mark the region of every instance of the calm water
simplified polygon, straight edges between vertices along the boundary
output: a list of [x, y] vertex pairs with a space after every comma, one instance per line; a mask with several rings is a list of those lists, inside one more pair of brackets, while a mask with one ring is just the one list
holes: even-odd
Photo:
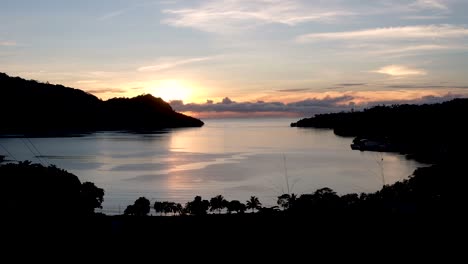
[[[205, 126], [201, 128], [177, 129], [155, 134], [97, 133], [81, 137], [20, 139], [16, 138], [0, 138], [0, 143], [8, 149], [17, 159], [40, 162], [32, 153], [39, 151], [44, 164], [50, 163], [76, 174], [82, 182], [91, 181], [105, 190], [103, 213], [114, 214], [121, 212], [140, 196], [146, 196], [152, 203], [156, 200], [166, 200], [184, 203], [199, 195], [206, 199], [222, 193], [228, 200], [237, 199], [244, 202], [252, 195], [258, 196], [261, 202], [267, 206], [275, 205], [277, 196], [287, 191], [288, 184], [291, 192], [299, 194], [314, 192], [317, 188], [330, 187], [340, 194], [355, 192], [373, 192], [382, 187], [382, 173], [386, 183], [393, 183], [408, 177], [419, 164], [396, 154], [353, 151], [350, 148], [351, 138], [336, 137], [331, 130], [290, 128], [289, 124], [297, 119], [231, 119], [229, 120], [205, 120]], [[2, 148], [0, 154], [7, 155]]]

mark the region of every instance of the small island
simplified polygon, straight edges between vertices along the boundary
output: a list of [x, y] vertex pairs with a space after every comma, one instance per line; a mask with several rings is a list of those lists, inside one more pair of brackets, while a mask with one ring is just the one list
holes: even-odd
[[46, 136], [65, 135], [103, 131], [153, 131], [168, 128], [193, 127], [200, 127], [205, 124], [200, 120], [174, 111], [170, 105], [161, 99], [148, 94], [130, 98], [115, 98], [104, 101], [95, 96], [78, 89], [38, 82], [34, 80], [26, 80], [19, 77], [12, 77], [0, 72], [0, 110], [3, 114], [0, 129], [0, 135], [37, 135]]

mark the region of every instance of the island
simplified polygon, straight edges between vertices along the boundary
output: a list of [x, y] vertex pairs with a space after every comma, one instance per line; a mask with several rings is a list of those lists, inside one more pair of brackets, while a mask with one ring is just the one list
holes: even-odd
[[205, 124], [200, 120], [174, 111], [170, 105], [161, 99], [148, 94], [130, 98], [115, 98], [104, 101], [91, 94], [78, 89], [44, 83], [33, 80], [26, 80], [19, 77], [11, 77], [4, 73], [0, 73], [0, 112], [3, 113], [0, 129], [0, 135], [38, 135], [45, 136], [66, 135], [99, 131], [153, 131], [168, 128], [193, 127], [200, 127]]

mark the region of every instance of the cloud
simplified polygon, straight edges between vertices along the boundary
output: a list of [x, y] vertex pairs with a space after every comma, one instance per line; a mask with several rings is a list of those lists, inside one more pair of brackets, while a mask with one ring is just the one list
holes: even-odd
[[368, 29], [355, 31], [334, 32], [322, 33], [317, 33], [302, 35], [296, 38], [297, 42], [304, 43], [328, 40], [389, 40], [393, 39], [398, 40], [421, 39], [446, 38], [459, 38], [468, 36], [468, 28], [461, 26], [445, 24], [446, 25], [428, 25], [414, 26], [392, 27]]
[[195, 58], [181, 59], [167, 58], [159, 59], [154, 65], [144, 66], [138, 68], [137, 71], [144, 72], [153, 71], [161, 71], [173, 68], [184, 65], [200, 62], [211, 60], [212, 60], [216, 57], [212, 56], [214, 57], [201, 57]]
[[211, 100], [206, 103], [199, 104], [193, 103], [185, 104], [179, 100], [170, 102], [171, 106], [177, 111], [184, 112], [201, 113], [205, 113], [205, 116], [216, 116], [216, 113], [232, 113], [231, 116], [254, 116], [259, 113], [276, 113], [277, 116], [282, 115], [293, 114], [296, 116], [306, 116], [323, 113], [346, 111], [353, 109], [361, 109], [372, 106], [377, 105], [412, 104], [419, 104], [438, 103], [462, 97], [462, 95], [449, 93], [440, 96], [432, 95], [425, 95], [413, 99], [401, 100], [381, 100], [383, 99], [371, 100], [355, 94], [345, 94], [337, 96], [326, 96], [322, 98], [312, 98], [287, 104], [279, 102], [266, 102], [260, 101], [255, 103], [247, 102], [236, 102], [226, 97], [222, 102], [214, 103]]
[[383, 55], [388, 54], [411, 54], [424, 52], [435, 51], [444, 51], [453, 50], [451, 51], [459, 50], [463, 50], [468, 49], [468, 46], [448, 45], [421, 44], [423, 45], [418, 45], [404, 46], [396, 48], [388, 47], [388, 46], [375, 49], [375, 50], [371, 51], [371, 53], [375, 54], [379, 54]]
[[347, 87], [354, 86], [364, 86], [368, 85], [365, 83], [342, 83], [340, 84], [336, 84], [339, 86], [343, 86]]
[[89, 84], [96, 83], [99, 81], [97, 80], [80, 80], [75, 82], [78, 84]]
[[88, 93], [94, 94], [111, 93], [126, 93], [127, 91], [123, 89], [115, 88], [104, 88], [102, 89], [98, 89], [88, 90], [84, 90]]
[[422, 84], [400, 84], [396, 85], [387, 85], [383, 86], [384, 88], [391, 89], [468, 89], [468, 86], [458, 85], [440, 85]]
[[429, 95], [423, 96], [419, 98], [407, 100], [389, 100], [385, 101], [385, 100], [367, 103], [365, 107], [369, 107], [377, 105], [385, 105], [406, 104], [431, 104], [440, 103], [463, 97], [462, 95], [457, 94], [447, 93], [446, 95], [438, 96], [433, 95]]
[[299, 92], [310, 91], [310, 89], [308, 88], [298, 88], [296, 89], [283, 89], [277, 90], [275, 91], [282, 92]]
[[427, 73], [426, 71], [419, 69], [415, 69], [400, 65], [390, 65], [371, 72], [385, 74], [392, 76], [402, 77], [403, 76], [415, 76], [426, 75]]
[[287, 104], [280, 102], [267, 102], [259, 101], [254, 103], [250, 102], [236, 102], [227, 97], [220, 102], [214, 104], [210, 99], [207, 103], [199, 104], [193, 103], [185, 104], [181, 101], [171, 101], [170, 104], [176, 111], [187, 112], [216, 112], [220, 113], [224, 112], [247, 113], [270, 113], [275, 112], [304, 114], [315, 113], [323, 113], [331, 111], [348, 109], [347, 104], [350, 101], [354, 99], [352, 96], [344, 95], [343, 96], [333, 97], [327, 96], [323, 98], [313, 98]]
[[102, 21], [109, 20], [113, 18], [117, 17], [125, 13], [126, 11], [126, 9], [122, 9], [124, 10], [119, 10], [115, 11], [105, 14], [98, 18], [98, 20]]
[[402, 17], [403, 19], [412, 20], [432, 20], [445, 19], [449, 16], [441, 15], [409, 15], [411, 16], [406, 16]]
[[17, 43], [13, 41], [0, 41], [0, 46], [10, 47], [17, 46]]
[[177, 27], [188, 27], [207, 32], [218, 33], [223, 34], [267, 24], [281, 24], [291, 26], [311, 21], [320, 22], [334, 20], [340, 17], [352, 15], [354, 13], [347, 11], [318, 8], [313, 5], [307, 5], [303, 2], [298, 0], [291, 0], [287, 1], [279, 0], [208, 0], [192, 8], [170, 9], [162, 11], [169, 17], [162, 22], [166, 24]]
[[423, 9], [429, 9], [444, 10], [448, 10], [449, 8], [440, 0], [417, 0], [416, 2], [412, 4], [412, 6]]

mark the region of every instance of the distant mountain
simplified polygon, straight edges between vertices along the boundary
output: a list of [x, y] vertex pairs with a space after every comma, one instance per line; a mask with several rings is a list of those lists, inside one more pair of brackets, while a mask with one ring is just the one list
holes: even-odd
[[132, 98], [116, 98], [103, 101], [92, 95], [81, 90], [47, 83], [41, 83], [34, 80], [27, 80], [17, 77], [12, 77], [0, 72], [0, 111], [1, 115], [0, 128], [0, 134], [62, 134], [101, 131], [129, 130], [136, 131], [148, 131], [166, 128], [191, 127], [200, 127], [204, 124], [201, 120], [175, 112], [168, 103], [151, 95], [142, 95]]
[[304, 127], [327, 128], [333, 129], [336, 135], [356, 137], [360, 139], [371, 139], [389, 144], [398, 151], [407, 154], [411, 154], [419, 160], [431, 163], [452, 160], [458, 160], [464, 158], [468, 149], [468, 130], [465, 119], [468, 115], [468, 99], [454, 99], [454, 100], [438, 104], [378, 106], [358, 112], [348, 112], [328, 114], [322, 114], [290, 124], [294, 127]]

